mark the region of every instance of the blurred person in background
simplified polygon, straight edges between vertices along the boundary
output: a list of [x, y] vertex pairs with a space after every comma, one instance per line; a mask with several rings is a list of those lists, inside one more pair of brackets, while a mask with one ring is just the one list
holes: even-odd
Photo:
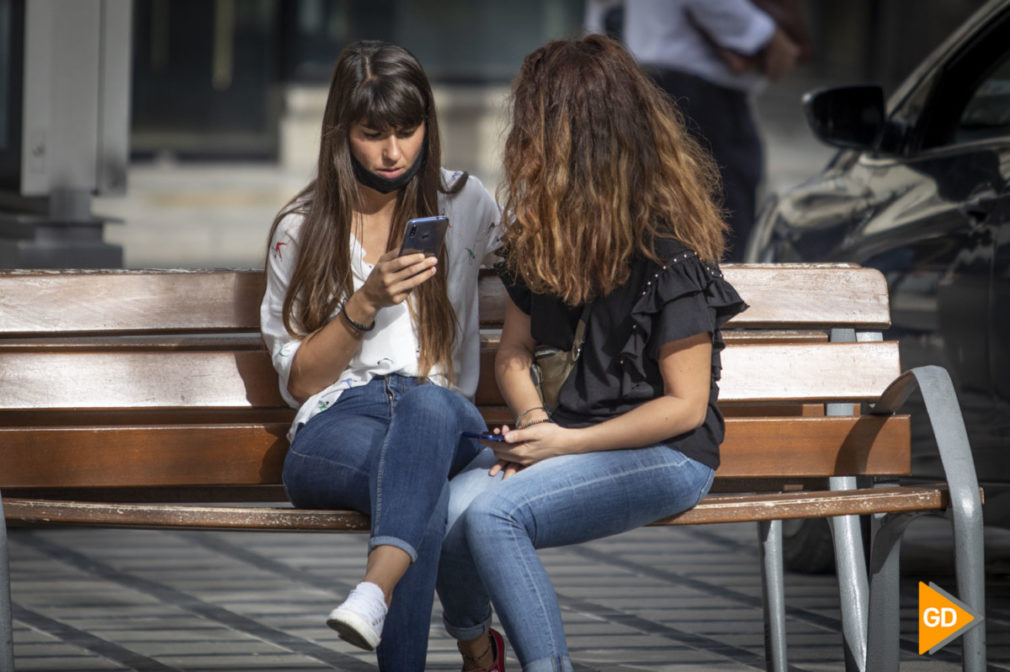
[[620, 26], [623, 41], [639, 63], [670, 96], [687, 119], [687, 127], [713, 155], [719, 167], [723, 189], [723, 204], [729, 227], [726, 261], [742, 261], [747, 240], [755, 220], [758, 190], [763, 178], [764, 162], [762, 143], [752, 110], [750, 97], [791, 71], [799, 60], [809, 56], [809, 42], [794, 0], [611, 0], [588, 0], [585, 25], [592, 32], [613, 32], [613, 25]]

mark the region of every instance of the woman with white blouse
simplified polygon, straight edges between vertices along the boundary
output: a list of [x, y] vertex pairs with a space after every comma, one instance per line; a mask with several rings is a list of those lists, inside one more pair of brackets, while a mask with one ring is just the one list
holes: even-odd
[[[262, 332], [279, 376], [281, 393], [297, 411], [282, 477], [293, 505], [308, 508], [352, 508], [370, 515], [372, 527], [364, 579], [326, 620], [346, 641], [365, 649], [377, 648], [380, 670], [423, 670], [439, 552], [446, 522], [449, 478], [463, 469], [482, 448], [475, 440], [461, 437], [463, 431], [482, 431], [486, 425], [471, 401], [479, 374], [478, 271], [497, 247], [498, 208], [478, 179], [441, 168], [438, 124], [429, 82], [416, 59], [405, 49], [382, 42], [358, 42], [344, 49], [336, 64], [325, 109], [317, 177], [281, 210], [272, 227], [266, 265], [267, 287], [261, 308]], [[451, 221], [438, 254], [398, 254], [408, 219], [442, 214]]]

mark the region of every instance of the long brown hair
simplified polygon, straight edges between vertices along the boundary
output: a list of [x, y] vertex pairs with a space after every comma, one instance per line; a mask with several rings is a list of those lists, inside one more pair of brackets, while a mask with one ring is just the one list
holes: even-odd
[[[334, 68], [324, 113], [316, 178], [287, 204], [275, 218], [270, 237], [284, 217], [293, 211], [303, 215], [298, 256], [283, 307], [284, 325], [293, 336], [303, 337], [326, 325], [340, 303], [354, 292], [350, 248], [354, 211], [360, 209], [360, 198], [351, 160], [349, 133], [351, 125], [360, 121], [372, 128], [397, 130], [426, 124], [423, 167], [398, 194], [386, 250], [392, 249], [401, 240], [407, 219], [438, 214], [438, 191], [459, 191], [467, 179], [465, 174], [450, 187], [442, 185], [440, 139], [433, 96], [428, 79], [416, 58], [403, 47], [377, 41], [360, 41], [343, 49]], [[444, 247], [439, 256], [438, 273], [414, 290], [409, 304], [420, 344], [419, 373], [424, 377], [436, 363], [441, 365], [449, 380], [453, 380], [452, 348], [456, 333], [456, 317], [447, 295], [447, 261]]]
[[527, 56], [512, 89], [513, 116], [505, 147], [504, 212], [510, 223], [504, 232], [508, 269], [522, 276], [532, 291], [557, 295], [573, 306], [609, 292], [628, 280], [631, 258], [637, 253], [660, 262], [654, 246], [658, 238], [675, 238], [707, 261], [716, 262], [723, 253], [725, 225], [713, 199], [718, 193], [718, 173], [710, 157], [691, 139], [671, 101], [642, 71], [621, 44], [598, 34], [583, 39], [550, 42]]

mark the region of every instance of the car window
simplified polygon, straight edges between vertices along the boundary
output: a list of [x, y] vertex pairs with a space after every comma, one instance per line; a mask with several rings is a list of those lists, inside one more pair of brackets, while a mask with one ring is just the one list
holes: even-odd
[[924, 79], [922, 85], [928, 88], [928, 94], [922, 104], [914, 130], [909, 136], [906, 151], [922, 150], [1002, 137], [1010, 137], [1010, 51], [1006, 37], [1010, 28], [1010, 3], [1003, 10], [991, 16], [970, 35], [959, 48], [940, 62], [933, 75]]
[[961, 116], [954, 135], [954, 142], [968, 142], [1002, 136], [1010, 136], [1010, 55], [1006, 55], [1002, 63], [973, 92]]

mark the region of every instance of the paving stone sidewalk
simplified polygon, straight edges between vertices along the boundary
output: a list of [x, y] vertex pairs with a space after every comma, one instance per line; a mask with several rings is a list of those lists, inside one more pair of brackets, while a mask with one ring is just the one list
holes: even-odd
[[[374, 656], [345, 645], [322, 623], [324, 617], [362, 574], [366, 541], [363, 535], [74, 529], [12, 529], [11, 535], [16, 666], [22, 671], [241, 671], [376, 670]], [[760, 579], [754, 525], [725, 525], [683, 529], [647, 528], [587, 544], [543, 552], [561, 601], [572, 655], [578, 672], [685, 671], [739, 672], [764, 669]], [[832, 576], [787, 575], [787, 625], [791, 669], [824, 672], [843, 671], [837, 589]], [[941, 672], [961, 669], [956, 641], [931, 658], [916, 654], [916, 581], [932, 581], [955, 593], [947, 523], [936, 519], [913, 523], [903, 553], [902, 618], [903, 670]], [[991, 670], [1010, 671], [1010, 531], [987, 533], [989, 611], [987, 621]], [[437, 604], [432, 620], [428, 670], [457, 670], [459, 662], [454, 643], [442, 630]], [[518, 671], [518, 663], [510, 656], [509, 669]]]

